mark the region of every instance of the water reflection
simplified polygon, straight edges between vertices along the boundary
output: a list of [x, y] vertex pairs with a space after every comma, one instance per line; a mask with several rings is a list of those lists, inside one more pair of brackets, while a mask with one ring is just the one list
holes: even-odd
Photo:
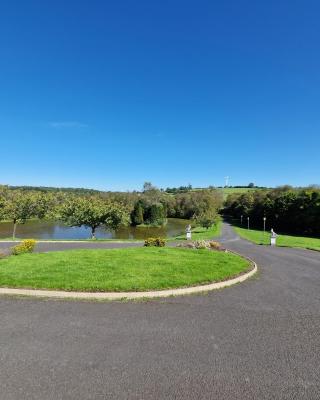
[[[70, 227], [60, 222], [54, 221], [40, 221], [29, 221], [24, 224], [18, 225], [16, 235], [19, 238], [52, 239], [86, 239], [91, 237], [91, 230], [83, 226], [79, 227]], [[169, 218], [166, 226], [162, 227], [122, 227], [116, 231], [106, 230], [102, 228], [97, 229], [96, 234], [96, 238], [113, 239], [144, 239], [148, 237], [169, 237], [176, 236], [184, 232], [186, 227], [190, 221], [182, 219]], [[12, 236], [12, 223], [2, 222], [0, 225], [0, 238], [8, 238]]]

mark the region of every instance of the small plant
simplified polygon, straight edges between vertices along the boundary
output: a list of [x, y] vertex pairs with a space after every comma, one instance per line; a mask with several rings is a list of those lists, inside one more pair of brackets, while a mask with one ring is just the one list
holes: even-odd
[[213, 241], [209, 241], [209, 245], [210, 249], [216, 250], [220, 250], [221, 248], [221, 246], [219, 242]]
[[209, 246], [208, 242], [204, 240], [198, 240], [194, 242], [194, 247], [197, 249], [207, 249]]
[[32, 253], [34, 250], [36, 243], [36, 241], [32, 239], [26, 239], [28, 240], [24, 240], [19, 244], [11, 248], [12, 255], [17, 255], [25, 253]]
[[150, 247], [155, 246], [155, 238], [147, 238], [144, 243], [145, 248], [146, 247]]
[[209, 244], [207, 241], [203, 240], [199, 240], [195, 241], [192, 241], [185, 243], [178, 244], [177, 247], [189, 248], [194, 249], [207, 249], [209, 248]]
[[165, 247], [166, 244], [165, 239], [159, 237], [157, 238], [149, 238], [145, 240], [144, 245], [146, 247]]

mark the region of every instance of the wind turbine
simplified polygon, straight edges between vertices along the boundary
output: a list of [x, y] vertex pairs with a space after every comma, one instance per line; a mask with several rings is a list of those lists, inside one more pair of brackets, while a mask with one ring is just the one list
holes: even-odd
[[227, 176], [223, 179], [225, 179], [225, 187], [228, 187], [229, 183], [229, 176]]

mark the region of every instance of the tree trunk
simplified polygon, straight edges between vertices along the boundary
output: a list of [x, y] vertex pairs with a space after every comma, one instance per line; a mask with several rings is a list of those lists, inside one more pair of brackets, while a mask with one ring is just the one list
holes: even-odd
[[91, 239], [94, 239], [92, 240], [96, 239], [95, 233], [96, 227], [91, 227]]
[[16, 230], [17, 225], [17, 221], [15, 219], [13, 222], [13, 235], [12, 236], [13, 240], [15, 240]]

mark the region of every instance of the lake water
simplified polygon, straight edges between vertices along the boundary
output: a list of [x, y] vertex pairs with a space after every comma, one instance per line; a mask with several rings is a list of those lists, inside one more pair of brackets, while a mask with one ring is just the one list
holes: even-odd
[[[17, 226], [16, 237], [21, 238], [48, 239], [87, 239], [91, 237], [91, 230], [83, 226], [79, 227], [70, 227], [60, 222], [54, 221], [49, 221], [33, 220]], [[103, 228], [98, 228], [96, 231], [96, 237], [102, 239], [144, 239], [150, 237], [172, 237], [184, 233], [186, 227], [190, 222], [189, 220], [173, 218], [168, 218], [168, 223], [162, 227], [123, 227], [115, 231], [107, 230]], [[8, 238], [12, 236], [12, 223], [2, 222], [0, 225], [0, 238]]]

